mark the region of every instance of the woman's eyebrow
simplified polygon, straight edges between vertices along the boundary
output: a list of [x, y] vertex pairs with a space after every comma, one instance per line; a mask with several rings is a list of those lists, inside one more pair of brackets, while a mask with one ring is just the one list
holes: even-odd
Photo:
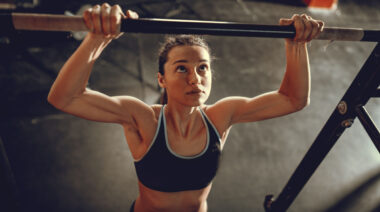
[[[188, 60], [182, 59], [180, 60], [178, 60], [172, 63], [172, 65], [176, 64], [177, 63], [188, 63]], [[206, 59], [202, 59], [200, 60], [198, 61], [200, 62], [210, 62]]]
[[174, 62], [173, 65], [177, 63], [187, 63], [189, 61], [185, 60], [178, 60]]

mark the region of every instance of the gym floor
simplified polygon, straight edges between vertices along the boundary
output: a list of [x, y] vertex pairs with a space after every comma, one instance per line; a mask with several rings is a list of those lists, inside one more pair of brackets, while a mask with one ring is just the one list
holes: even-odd
[[[81, 35], [71, 36], [67, 33], [25, 32], [15, 32], [0, 41], [0, 134], [15, 180], [20, 211], [89, 212], [111, 212], [128, 211], [138, 192], [136, 174], [133, 165], [133, 161], [120, 126], [113, 124], [98, 123], [85, 120], [62, 113], [48, 104], [45, 98], [60, 68], [81, 42], [75, 39]], [[240, 124], [233, 127], [223, 152], [222, 164], [213, 185], [208, 202], [210, 212], [223, 211], [264, 211], [262, 204], [266, 194], [279, 194], [376, 44], [363, 42], [313, 41], [308, 45], [312, 78], [311, 103], [305, 110], [287, 116], [255, 123]], [[380, 155], [359, 121], [355, 120], [353, 126], [347, 129], [290, 207], [288, 211], [380, 211]], [[332, 11], [314, 11], [295, 1], [191, 0], [153, 1], [135, 0], [121, 3], [123, 7], [138, 11], [141, 17], [151, 17], [250, 22], [261, 24], [277, 24], [280, 17], [290, 17], [295, 13], [306, 13], [317, 19], [325, 20], [326, 26], [371, 28], [380, 29], [380, 2], [376, 0], [368, 1], [340, 0], [337, 9]], [[285, 70], [285, 58], [284, 43], [282, 39], [207, 36], [216, 60], [213, 64], [214, 76], [211, 96], [207, 103], [211, 104], [221, 98], [234, 95], [251, 96], [278, 89]], [[132, 95], [151, 104], [156, 102], [160, 95], [156, 80], [157, 67], [156, 62], [158, 45], [163, 39], [164, 35], [128, 34], [110, 44], [95, 65], [89, 84], [90, 88], [112, 95]], [[41, 1], [37, 8], [24, 10], [30, 12], [52, 13], [76, 12], [80, 6], [94, 1]], [[366, 106], [376, 124], [380, 122], [380, 99], [371, 99]], [[111, 4], [120, 2], [113, 0]]]

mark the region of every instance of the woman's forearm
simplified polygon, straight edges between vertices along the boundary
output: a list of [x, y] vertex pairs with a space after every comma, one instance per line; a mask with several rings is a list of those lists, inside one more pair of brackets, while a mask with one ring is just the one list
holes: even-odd
[[111, 40], [112, 39], [106, 39], [101, 36], [90, 34], [88, 34], [77, 50], [74, 53], [68, 60], [61, 69], [55, 81], [52, 86], [48, 97], [48, 101], [56, 107], [63, 108], [70, 103], [72, 99], [80, 95], [85, 91], [89, 78], [92, 68], [94, 63], [101, 53]]
[[287, 59], [286, 72], [280, 88], [278, 92], [288, 97], [295, 110], [299, 110], [309, 104], [310, 88], [310, 72], [307, 48], [306, 44], [319, 35], [323, 31], [324, 21], [316, 20], [305, 14], [300, 15], [294, 14], [291, 19], [284, 18], [280, 19], [280, 25], [293, 25], [296, 30], [296, 34], [294, 38], [285, 39], [286, 45], [286, 57]]
[[286, 72], [280, 88], [279, 92], [289, 97], [293, 104], [297, 109], [303, 108], [305, 106], [309, 103], [310, 87], [310, 72], [308, 56], [306, 44], [305, 42], [286, 41], [286, 56], [287, 60], [286, 67]]

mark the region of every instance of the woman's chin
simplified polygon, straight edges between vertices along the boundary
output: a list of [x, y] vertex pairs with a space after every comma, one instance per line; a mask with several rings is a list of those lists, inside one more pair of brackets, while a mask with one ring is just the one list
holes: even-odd
[[189, 107], [190, 105], [194, 107], [203, 105], [204, 104], [206, 100], [204, 99], [196, 99], [198, 100], [194, 100], [189, 102]]
[[200, 106], [204, 104], [206, 102], [207, 98], [185, 98], [187, 99], [183, 99], [177, 102], [180, 103], [182, 105], [189, 107], [195, 107]]

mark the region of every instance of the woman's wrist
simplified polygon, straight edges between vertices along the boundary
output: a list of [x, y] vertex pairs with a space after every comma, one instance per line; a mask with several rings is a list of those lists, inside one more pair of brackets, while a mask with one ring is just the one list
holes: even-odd
[[106, 38], [102, 35], [93, 34], [89, 32], [83, 41], [80, 47], [80, 49], [87, 51], [89, 55], [87, 56], [89, 56], [88, 60], [91, 61], [95, 61], [100, 55], [106, 47], [112, 40], [112, 38]]
[[304, 47], [306, 46], [306, 42], [300, 42], [289, 39], [286, 39], [285, 41], [285, 45], [286, 47], [295, 48]]
[[94, 45], [95, 46], [103, 46], [109, 44], [112, 40], [112, 38], [108, 38], [101, 34], [97, 34], [91, 33], [90, 32], [86, 35], [85, 40], [85, 42], [88, 42]]

